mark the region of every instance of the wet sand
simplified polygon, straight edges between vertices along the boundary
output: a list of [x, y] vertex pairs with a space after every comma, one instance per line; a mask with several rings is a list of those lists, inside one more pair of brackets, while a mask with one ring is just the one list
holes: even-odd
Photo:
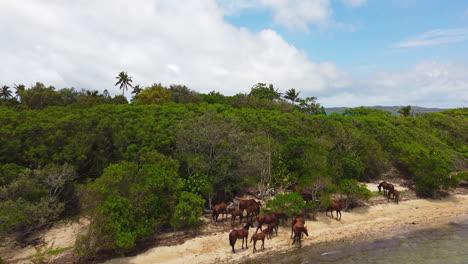
[[[186, 241], [180, 245], [156, 247], [134, 257], [118, 258], [104, 262], [109, 264], [126, 263], [216, 263], [223, 262], [228, 263], [251, 262], [261, 262], [267, 257], [271, 262], [275, 255], [287, 253], [294, 254], [303, 250], [308, 250], [315, 247], [322, 254], [339, 247], [351, 247], [364, 240], [372, 241], [380, 239], [391, 239], [403, 234], [415, 231], [438, 227], [453, 222], [460, 222], [468, 220], [468, 195], [456, 195], [441, 200], [421, 199], [403, 201], [397, 204], [393, 202], [357, 208], [343, 213], [341, 222], [323, 214], [319, 214], [316, 221], [307, 221], [306, 225], [309, 231], [309, 237], [304, 236], [302, 246], [308, 249], [298, 249], [295, 245], [291, 245], [290, 232], [290, 225], [284, 225], [279, 228], [278, 236], [265, 241], [265, 249], [252, 253], [253, 245], [249, 243], [249, 249], [241, 249], [241, 240], [237, 241], [235, 255], [231, 250], [228, 239], [228, 231], [223, 231], [194, 238]], [[250, 235], [254, 232], [251, 228]]]

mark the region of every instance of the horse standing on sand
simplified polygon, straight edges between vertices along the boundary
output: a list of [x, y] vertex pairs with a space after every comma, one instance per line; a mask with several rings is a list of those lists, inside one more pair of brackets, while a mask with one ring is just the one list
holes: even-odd
[[388, 193], [388, 191], [390, 191], [394, 189], [394, 185], [386, 182], [387, 181], [384, 181], [382, 182], [377, 186], [379, 190], [380, 193], [381, 189], [383, 189], [384, 196], [385, 195], [389, 194]]
[[[252, 205], [254, 206], [250, 206], [246, 209], [247, 215], [247, 221], [251, 221], [249, 219], [254, 217], [258, 215], [260, 211], [260, 206], [257, 204]], [[252, 221], [254, 220], [252, 219], [251, 219]]]
[[246, 200], [240, 200], [239, 203], [239, 209], [244, 210], [246, 210], [248, 207], [258, 205], [260, 208], [261, 206], [261, 202], [257, 202], [257, 201], [253, 199], [250, 199]]
[[291, 224], [291, 238], [293, 238], [294, 228], [294, 227], [297, 222], [299, 222], [305, 225], [305, 219], [301, 217], [293, 216]]
[[245, 240], [245, 245], [248, 250], [248, 244], [247, 246], [248, 238], [248, 232], [250, 227], [254, 227], [253, 226], [251, 222], [248, 222], [242, 229], [234, 230], [232, 230], [229, 234], [229, 238], [230, 244], [232, 248], [232, 252], [235, 253], [235, 251], [234, 247], [237, 240], [238, 239], [242, 239], [242, 250], [244, 247], [244, 238]]
[[388, 197], [387, 195], [388, 200], [386, 201], [389, 201], [391, 197], [392, 194], [393, 196], [394, 201], [398, 204], [399, 198], [400, 198], [400, 194], [398, 190], [394, 189], [388, 192]]
[[301, 241], [302, 233], [306, 234], [308, 237], [308, 232], [306, 226], [301, 222], [296, 222], [294, 226], [293, 225], [294, 239], [292, 245], [293, 245], [297, 240], [300, 248], [301, 246]]
[[284, 221], [283, 223], [287, 221], [288, 219], [288, 215], [286, 213], [282, 212], [274, 212], [271, 214], [275, 215], [279, 222], [277, 223], [280, 224], [282, 220], [283, 221]]
[[263, 232], [253, 234], [251, 237], [250, 243], [252, 243], [252, 239], [254, 243], [253, 253], [255, 253], [256, 249], [256, 244], [259, 239], [260, 241], [261, 239], [262, 243], [261, 249], [264, 249], [264, 243], [265, 237], [268, 237], [269, 230], [267, 229], [263, 230], [261, 231]]
[[270, 238], [272, 238], [273, 234], [274, 231], [277, 237], [278, 235], [278, 224], [275, 220], [275, 222], [271, 222], [273, 223], [268, 224], [268, 229], [267, 227], [268, 233]]
[[[341, 211], [344, 207], [344, 203], [339, 203], [332, 201], [331, 201], [330, 205], [326, 210], [326, 216], [329, 210], [331, 213], [332, 218], [333, 216], [333, 211], [336, 211], [337, 219], [339, 222], [341, 219]], [[339, 220], [338, 217], [338, 213], [339, 215]]]
[[277, 222], [277, 219], [275, 215], [274, 214], [271, 214], [267, 215], [261, 215], [257, 216], [257, 220], [258, 224], [257, 228], [255, 232], [256, 234], [258, 231], [259, 228], [262, 232], [262, 225], [265, 224], [269, 224], [275, 222]]
[[232, 211], [231, 214], [232, 216], [231, 221], [231, 225], [235, 225], [235, 220], [238, 215], [240, 219], [239, 224], [242, 223], [243, 213], [243, 211], [239, 209]]
[[218, 223], [218, 217], [220, 214], [224, 214], [225, 218], [227, 217], [227, 204], [225, 202], [221, 202], [221, 203], [214, 206], [213, 208], [212, 217], [215, 222]]

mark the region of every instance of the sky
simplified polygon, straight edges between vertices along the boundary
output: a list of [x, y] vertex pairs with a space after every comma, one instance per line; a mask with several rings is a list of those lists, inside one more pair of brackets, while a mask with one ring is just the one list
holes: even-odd
[[39, 81], [57, 88], [71, 87], [102, 91], [106, 89], [112, 94], [120, 94], [119, 88], [114, 86], [118, 73], [125, 70], [133, 79], [133, 84], [148, 86], [154, 83], [171, 84], [182, 84], [200, 93], [216, 91], [226, 95], [249, 93], [252, 86], [258, 82], [271, 83], [281, 92], [294, 88], [301, 91], [300, 97], [315, 96], [324, 107], [388, 105], [415, 105], [427, 107], [455, 108], [468, 106], [468, 1], [464, 0], [181, 0], [77, 0], [73, 1], [53, 0], [0, 0], [0, 56], [2, 64], [0, 68], [0, 85], [24, 84], [30, 86]]

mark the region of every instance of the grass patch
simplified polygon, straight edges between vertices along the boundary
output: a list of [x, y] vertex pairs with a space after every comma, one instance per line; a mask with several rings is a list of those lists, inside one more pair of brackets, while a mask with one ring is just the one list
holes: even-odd
[[71, 247], [67, 247], [63, 248], [58, 248], [52, 249], [40, 248], [37, 253], [32, 256], [32, 258], [39, 261], [40, 262], [46, 262], [46, 258], [51, 256], [55, 256], [67, 250], [71, 249]]

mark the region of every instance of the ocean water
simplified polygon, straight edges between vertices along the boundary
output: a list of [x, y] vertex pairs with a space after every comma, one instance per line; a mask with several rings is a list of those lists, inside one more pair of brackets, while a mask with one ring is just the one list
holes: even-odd
[[293, 252], [256, 261], [253, 263], [283, 263], [287, 264], [328, 263], [342, 263], [346, 264], [357, 263], [393, 263], [404, 264], [408, 263], [435, 264], [444, 264], [461, 263], [468, 264], [468, 222], [463, 223], [451, 224], [449, 226], [437, 229], [421, 231], [403, 236], [399, 236], [389, 239], [353, 244], [339, 245], [335, 248], [329, 250], [321, 248], [307, 247], [297, 250]]

